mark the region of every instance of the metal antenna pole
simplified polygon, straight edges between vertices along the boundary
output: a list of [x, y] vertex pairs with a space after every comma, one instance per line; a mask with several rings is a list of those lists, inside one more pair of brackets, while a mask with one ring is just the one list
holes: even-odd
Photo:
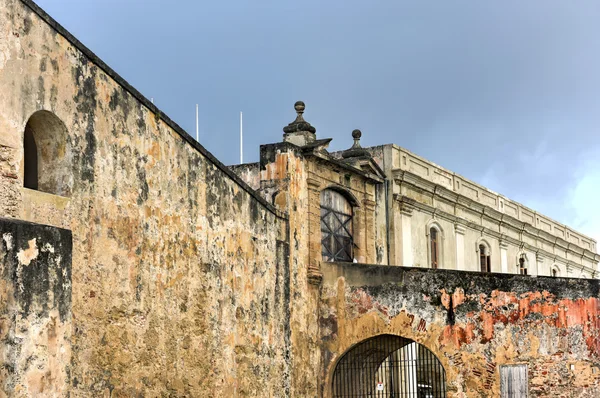
[[240, 112], [240, 164], [243, 164], [243, 119], [242, 112]]

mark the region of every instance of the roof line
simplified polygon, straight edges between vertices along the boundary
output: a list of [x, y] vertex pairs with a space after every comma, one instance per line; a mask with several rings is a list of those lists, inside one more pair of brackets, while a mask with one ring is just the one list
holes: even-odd
[[66, 29], [61, 25], [32, 0], [19, 0], [24, 4], [61, 35], [102, 70], [118, 84], [122, 86], [131, 95], [148, 109], [153, 112], [188, 143], [205, 157], [255, 199], [262, 204], [265, 208], [278, 217], [288, 219], [287, 215], [276, 208], [262, 197], [204, 147], [196, 141], [181, 127], [164, 113], [155, 105], [130, 84]]
[[[580, 232], [574, 228], [547, 215], [543, 214], [520, 202], [510, 198], [503, 194], [495, 191], [475, 181], [436, 163], [404, 147], [392, 143], [390, 144], [379, 145], [367, 148], [372, 148], [390, 146], [399, 150], [404, 151], [420, 160], [440, 169], [454, 176], [462, 179], [471, 184], [475, 185], [479, 188], [484, 190], [487, 192], [500, 197], [531, 212], [544, 217], [557, 224], [586, 239], [593, 241], [595, 243], [599, 243], [596, 239]], [[452, 190], [453, 192], [457, 191]]]

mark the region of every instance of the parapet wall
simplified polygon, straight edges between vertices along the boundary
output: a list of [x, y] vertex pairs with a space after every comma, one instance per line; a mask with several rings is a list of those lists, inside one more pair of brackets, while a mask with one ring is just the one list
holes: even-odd
[[63, 229], [0, 218], [0, 395], [15, 397], [46, 396], [65, 396], [69, 390], [70, 374], [72, 310], [71, 303], [71, 267], [72, 249], [71, 232]]
[[323, 278], [320, 325], [324, 344], [322, 353], [323, 363], [324, 397], [330, 396], [331, 377], [337, 360], [352, 346], [370, 337], [382, 334], [400, 335], [424, 345], [436, 355], [446, 369], [448, 397], [500, 397], [499, 365], [528, 364], [530, 396], [596, 397], [600, 386], [600, 281], [593, 280], [541, 277], [533, 278], [516, 275], [496, 274], [338, 263], [322, 264]]

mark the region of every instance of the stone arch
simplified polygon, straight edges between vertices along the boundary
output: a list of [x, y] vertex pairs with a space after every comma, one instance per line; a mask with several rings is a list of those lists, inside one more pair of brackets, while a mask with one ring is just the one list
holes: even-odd
[[67, 197], [71, 196], [73, 184], [72, 159], [71, 146], [66, 126], [56, 115], [49, 111], [41, 110], [31, 115], [25, 126], [23, 136], [23, 187], [48, 193]]
[[360, 202], [352, 192], [345, 188], [338, 185], [330, 185], [321, 190], [321, 195], [324, 191], [329, 190], [334, 191], [339, 193], [346, 198], [353, 207], [360, 207]]
[[476, 242], [476, 251], [478, 254], [480, 250], [480, 246], [483, 245], [484, 246], [486, 251], [485, 254], [491, 256], [492, 254], [492, 247], [488, 240], [483, 237], [480, 237]]
[[350, 347], [339, 359], [335, 364], [331, 378], [330, 389], [330, 396], [340, 398], [354, 396], [406, 396], [440, 398], [446, 396], [446, 376], [444, 367], [436, 355], [426, 347], [408, 338], [390, 334], [382, 334], [362, 341]]

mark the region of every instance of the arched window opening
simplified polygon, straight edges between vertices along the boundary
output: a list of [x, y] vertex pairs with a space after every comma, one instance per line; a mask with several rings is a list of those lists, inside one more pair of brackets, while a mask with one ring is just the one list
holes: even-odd
[[431, 264], [431, 269], [437, 269], [439, 265], [439, 235], [437, 229], [431, 226], [429, 236], [430, 234], [430, 242]]
[[445, 369], [436, 356], [424, 346], [406, 338], [390, 335], [381, 335], [367, 340], [355, 346], [342, 356], [335, 368], [332, 381], [332, 394], [333, 398], [356, 397], [418, 397], [439, 398], [446, 397], [446, 386]]
[[483, 243], [479, 245], [479, 246], [480, 268], [481, 272], [491, 272], [491, 257], [489, 252], [489, 248]]
[[519, 274], [522, 275], [528, 275], [527, 268], [527, 264], [524, 255], [521, 255], [519, 258]]
[[38, 153], [34, 135], [32, 129], [26, 127], [24, 134], [24, 187], [35, 190], [38, 190]]
[[351, 204], [341, 193], [330, 189], [325, 189], [321, 194], [321, 232], [322, 254], [323, 261], [340, 261], [351, 262], [353, 259], [353, 228], [352, 221], [353, 213]]
[[557, 277], [559, 276], [559, 272], [557, 268], [552, 268], [552, 275], [553, 277]]
[[36, 111], [29, 119], [25, 127], [23, 139], [23, 187], [63, 196], [70, 196], [73, 183], [73, 177], [71, 161], [71, 148], [67, 130], [63, 122], [53, 113], [46, 111]]

